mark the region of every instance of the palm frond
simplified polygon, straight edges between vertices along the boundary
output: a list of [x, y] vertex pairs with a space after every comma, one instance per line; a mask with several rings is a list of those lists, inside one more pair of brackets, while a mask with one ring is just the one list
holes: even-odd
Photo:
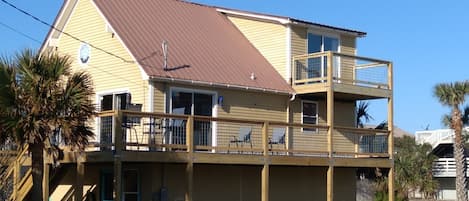
[[359, 103], [358, 101], [358, 105], [356, 113], [357, 126], [361, 127], [362, 128], [364, 127], [364, 123], [368, 122], [371, 120], [373, 120], [373, 118], [368, 112], [369, 106], [369, 102], [364, 101], [360, 101]]
[[464, 103], [466, 95], [469, 94], [469, 80], [464, 81], [451, 83], [445, 83], [437, 84], [434, 88], [434, 96], [438, 99], [441, 104], [452, 107]]

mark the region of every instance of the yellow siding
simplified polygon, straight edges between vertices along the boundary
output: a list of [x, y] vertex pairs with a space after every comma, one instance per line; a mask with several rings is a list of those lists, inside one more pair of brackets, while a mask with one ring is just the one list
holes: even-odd
[[264, 22], [248, 19], [237, 17], [230, 17], [229, 18], [232, 22], [245, 36], [260, 52], [272, 65], [279, 73], [283, 77], [287, 80], [288, 79], [286, 67], [286, 27], [282, 25], [272, 23]]
[[[310, 132], [303, 132], [301, 128], [294, 128], [293, 131], [293, 135], [291, 140], [293, 140], [292, 149], [297, 150], [320, 151], [327, 151], [327, 130], [317, 130], [319, 131], [314, 133]], [[302, 103], [301, 99], [297, 98], [291, 105], [291, 110], [293, 113], [293, 123], [302, 123]], [[318, 104], [319, 119], [318, 120], [319, 125], [326, 125], [327, 115], [326, 107], [326, 103], [322, 100], [316, 101]]]
[[[327, 130], [320, 130], [316, 133], [304, 132], [299, 128], [295, 128], [293, 131], [293, 149], [299, 150], [322, 151], [327, 151]], [[355, 102], [343, 102], [335, 101], [335, 120], [334, 122], [336, 126], [341, 126], [354, 127], [355, 125], [354, 119], [355, 111]], [[353, 140], [348, 136], [341, 133], [334, 133], [334, 150], [352, 152], [354, 151], [354, 145]], [[302, 123], [301, 99], [297, 99], [292, 103], [291, 108], [293, 115], [293, 123]], [[319, 117], [318, 121], [319, 125], [326, 125], [327, 115], [327, 106], [325, 100], [317, 100], [318, 106]]]
[[166, 112], [165, 105], [165, 100], [166, 102], [165, 95], [165, 89], [166, 85], [167, 84], [154, 82], [153, 84], [154, 86], [154, 101], [153, 106], [154, 104], [154, 112]]
[[[342, 57], [341, 60], [341, 78], [351, 80], [354, 78], [354, 74], [353, 69], [355, 60], [351, 58]], [[341, 45], [340, 49], [342, 53], [354, 55], [356, 54], [356, 48], [355, 37], [351, 36], [343, 35], [341, 35]]]
[[292, 30], [292, 34], [291, 38], [292, 42], [291, 41], [292, 47], [292, 56], [303, 55], [307, 53], [307, 34], [307, 29], [303, 27], [292, 26], [291, 28]]
[[[80, 0], [77, 4], [68, 22], [65, 27], [64, 31], [80, 39], [122, 58], [118, 58], [91, 47], [89, 65], [81, 65], [78, 61], [78, 54], [81, 42], [62, 34], [59, 39], [58, 52], [70, 56], [73, 62], [72, 67], [74, 71], [87, 71], [92, 75], [95, 92], [99, 93], [107, 91], [120, 90], [124, 89], [129, 90], [132, 95], [132, 102], [143, 104], [146, 109], [148, 81], [142, 79], [142, 74], [137, 64], [133, 60], [131, 56], [118, 39], [110, 33], [106, 31], [106, 23], [103, 17], [99, 13], [97, 9], [90, 0]], [[125, 63], [122, 59], [129, 61]]]

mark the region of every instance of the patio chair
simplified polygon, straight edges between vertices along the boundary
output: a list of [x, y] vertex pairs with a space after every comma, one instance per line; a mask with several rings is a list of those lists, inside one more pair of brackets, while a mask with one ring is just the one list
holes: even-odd
[[229, 150], [232, 143], [235, 143], [237, 148], [239, 147], [239, 145], [240, 143], [242, 148], [245, 143], [249, 143], [252, 151], [252, 149], [253, 147], [251, 139], [251, 135], [252, 131], [251, 127], [240, 127], [238, 136], [232, 136], [233, 138], [234, 139], [230, 140], [228, 147], [228, 152], [229, 154]]
[[273, 144], [282, 144], [284, 145], [284, 149], [286, 149], [285, 136], [285, 128], [273, 128], [273, 131], [272, 138], [269, 138], [269, 141], [268, 143], [270, 146], [271, 151], [272, 149]]

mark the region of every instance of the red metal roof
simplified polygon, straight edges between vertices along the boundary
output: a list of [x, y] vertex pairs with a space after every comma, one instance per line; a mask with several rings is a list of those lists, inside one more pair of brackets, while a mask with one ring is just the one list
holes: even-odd
[[[225, 15], [217, 12], [215, 8], [177, 0], [93, 0], [118, 35], [145, 71], [150, 77], [186, 80], [217, 84], [230, 85], [262, 89], [284, 93], [294, 93], [293, 89], [261, 54], [229, 20]], [[168, 70], [163, 68], [163, 57], [161, 45], [163, 41], [168, 41]], [[250, 79], [253, 73], [256, 79]]]

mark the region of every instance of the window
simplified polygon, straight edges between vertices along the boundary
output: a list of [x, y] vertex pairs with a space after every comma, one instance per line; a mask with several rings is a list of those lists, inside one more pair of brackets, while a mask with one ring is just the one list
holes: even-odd
[[[327, 36], [312, 33], [308, 33], [307, 38], [307, 43], [308, 47], [307, 48], [308, 54], [312, 53], [323, 52], [328, 51], [339, 52], [339, 40], [337, 37]], [[327, 77], [327, 59], [326, 55], [321, 57], [313, 58], [308, 59], [308, 78]], [[338, 57], [333, 58], [334, 73], [334, 77], [339, 77], [339, 66]]]
[[[303, 101], [302, 104], [302, 123], [304, 124], [317, 125], [318, 123], [318, 105], [316, 102], [308, 101]], [[303, 128], [303, 132], [317, 132], [317, 129], [313, 128]]]

